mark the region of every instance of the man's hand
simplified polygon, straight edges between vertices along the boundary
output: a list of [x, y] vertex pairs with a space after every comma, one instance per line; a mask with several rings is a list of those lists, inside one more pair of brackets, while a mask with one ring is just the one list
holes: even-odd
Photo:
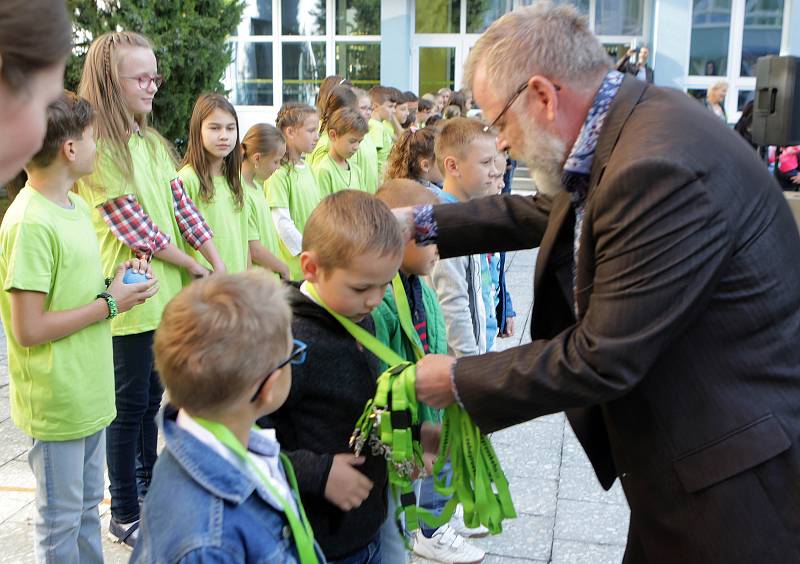
[[373, 482], [353, 466], [361, 466], [365, 460], [364, 456], [357, 457], [349, 453], [341, 453], [334, 456], [332, 464], [325, 487], [324, 496], [331, 503], [343, 511], [349, 511], [360, 506], [368, 496], [373, 486]]
[[416, 380], [416, 387], [417, 399], [435, 408], [444, 408], [456, 402], [451, 380], [451, 372], [456, 359], [450, 356], [432, 354], [424, 357], [417, 363]]
[[440, 446], [441, 429], [441, 425], [436, 424], [429, 422], [423, 422], [421, 426], [420, 435], [420, 440], [423, 451], [423, 461], [425, 469], [428, 475], [432, 474], [432, 468], [437, 458]]

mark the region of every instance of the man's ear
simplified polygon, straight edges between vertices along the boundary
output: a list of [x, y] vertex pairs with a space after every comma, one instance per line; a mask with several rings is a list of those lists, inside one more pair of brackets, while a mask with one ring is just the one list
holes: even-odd
[[305, 280], [314, 283], [318, 282], [321, 274], [317, 254], [312, 251], [303, 251], [300, 256], [301, 268]]
[[535, 75], [529, 79], [527, 92], [529, 107], [535, 107], [538, 113], [544, 113], [549, 121], [553, 121], [556, 117], [558, 106], [558, 97], [556, 88], [553, 82], [545, 77], [539, 75]]

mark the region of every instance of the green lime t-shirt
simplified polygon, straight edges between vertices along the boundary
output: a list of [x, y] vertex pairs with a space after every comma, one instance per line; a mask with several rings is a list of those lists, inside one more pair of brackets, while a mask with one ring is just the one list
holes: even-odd
[[377, 149], [371, 136], [368, 134], [363, 138], [355, 155], [347, 162], [354, 162], [361, 174], [361, 179], [360, 188], [372, 194], [376, 193], [381, 183], [381, 176], [379, 172], [379, 165]]
[[369, 132], [368, 134], [371, 138], [376, 149], [378, 166], [378, 176], [382, 176], [385, 164], [387, 160], [393, 144], [392, 135], [387, 131], [382, 122], [374, 119], [370, 119], [369, 124]]
[[[305, 163], [292, 164], [286, 163], [273, 173], [265, 184], [265, 189], [270, 208], [287, 208], [291, 218], [301, 235], [309, 217], [323, 197], [311, 168]], [[292, 255], [281, 240], [281, 258], [289, 265], [291, 280], [302, 280], [303, 276], [300, 267], [299, 256]]]
[[[186, 165], [178, 172], [187, 193], [214, 233], [213, 242], [228, 272], [232, 274], [245, 271], [248, 266], [248, 222], [246, 200], [241, 208], [237, 207], [235, 198], [224, 176], [213, 176], [213, 196], [209, 202], [203, 199], [200, 192], [200, 180], [191, 165]], [[211, 265], [202, 255], [187, 244], [183, 244], [186, 253], [193, 256], [200, 264], [210, 269]]]
[[316, 170], [317, 181], [321, 192], [325, 196], [329, 195], [342, 190], [351, 189], [361, 190], [362, 175], [355, 163], [348, 161], [348, 168], [344, 169], [335, 162], [330, 155], [326, 155], [320, 162]]
[[[115, 162], [115, 157], [101, 141], [98, 146], [94, 173], [78, 181], [78, 192], [93, 209], [92, 219], [100, 246], [103, 272], [108, 276], [114, 273], [118, 265], [132, 258], [132, 250], [115, 237], [103, 219], [97, 207], [106, 201], [128, 194], [134, 194], [142, 208], [161, 232], [167, 235], [172, 243], [178, 245], [181, 238], [174, 215], [173, 200], [170, 183], [177, 175], [173, 162], [162, 140], [152, 132], [143, 135], [131, 135], [128, 145], [133, 165], [133, 177], [125, 177]], [[152, 261], [152, 273], [158, 280], [159, 292], [144, 303], [116, 317], [111, 324], [112, 335], [117, 336], [141, 333], [154, 330], [158, 327], [164, 307], [182, 288], [181, 268], [154, 257]]]
[[57, 441], [74, 440], [91, 435], [105, 428], [116, 416], [111, 329], [109, 321], [97, 322], [61, 339], [31, 347], [22, 347], [16, 341], [12, 330], [10, 289], [45, 293], [46, 311], [64, 311], [90, 304], [105, 288], [100, 252], [91, 218], [91, 210], [79, 196], [68, 194], [74, 207], [69, 209], [56, 205], [26, 184], [8, 209], [0, 227], [0, 273], [4, 290], [0, 296], [0, 310], [8, 344], [11, 416], [15, 424], [28, 435], [39, 440]]
[[274, 225], [264, 189], [260, 189], [256, 185], [248, 183], [242, 178], [242, 184], [245, 191], [248, 220], [248, 241], [258, 240], [265, 248], [278, 257], [282, 254], [279, 235]]

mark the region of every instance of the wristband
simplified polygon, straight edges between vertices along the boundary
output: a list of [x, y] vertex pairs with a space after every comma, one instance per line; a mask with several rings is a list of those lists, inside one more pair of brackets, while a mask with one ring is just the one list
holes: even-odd
[[107, 292], [102, 292], [95, 297], [98, 299], [104, 299], [108, 307], [109, 313], [106, 319], [113, 319], [119, 314], [117, 303], [115, 299], [112, 295]]

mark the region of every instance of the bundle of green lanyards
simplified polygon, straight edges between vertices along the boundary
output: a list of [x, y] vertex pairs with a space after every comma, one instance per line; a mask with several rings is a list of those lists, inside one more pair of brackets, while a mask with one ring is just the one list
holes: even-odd
[[[471, 529], [483, 524], [493, 535], [502, 532], [502, 520], [516, 517], [506, 478], [490, 441], [480, 431], [463, 408], [454, 404], [445, 409], [437, 459], [432, 469], [436, 492], [451, 498], [439, 517], [417, 507], [413, 483], [414, 479], [425, 475], [420, 434], [420, 419], [415, 387], [416, 369], [414, 364], [403, 359], [361, 327], [329, 309], [319, 298], [312, 286], [308, 289], [322, 306], [338, 320], [353, 337], [390, 367], [378, 377], [376, 395], [367, 403], [351, 438], [350, 445], [358, 456], [366, 446], [376, 455], [383, 455], [387, 460], [390, 485], [401, 495], [398, 513], [405, 513], [407, 530], [417, 529], [419, 517], [431, 527], [438, 527], [449, 521], [458, 503], [463, 504], [465, 525]], [[402, 324], [408, 327], [410, 318], [404, 292], [395, 285], [395, 293]], [[452, 482], [448, 485], [442, 471], [449, 458], [452, 470]]]

